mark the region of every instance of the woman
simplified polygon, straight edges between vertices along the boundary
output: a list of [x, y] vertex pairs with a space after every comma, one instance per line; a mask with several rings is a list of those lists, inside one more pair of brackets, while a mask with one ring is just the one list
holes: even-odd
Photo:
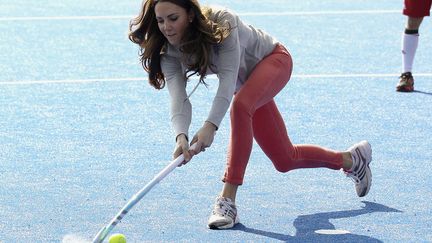
[[[184, 164], [211, 145], [215, 134], [231, 102], [231, 131], [227, 157], [227, 165], [223, 178], [224, 186], [216, 201], [208, 222], [209, 228], [216, 229], [232, 228], [238, 221], [235, 200], [238, 186], [242, 184], [245, 171], [251, 152], [254, 138], [279, 172], [287, 172], [293, 169], [324, 167], [336, 170], [342, 169], [354, 180], [358, 196], [362, 197], [368, 193], [371, 183], [371, 172], [369, 167], [372, 152], [370, 144], [366, 141], [362, 141], [343, 153], [312, 145], [294, 145], [290, 142], [284, 122], [273, 99], [289, 81], [292, 70], [292, 58], [283, 45], [264, 32], [244, 23], [233, 13], [228, 10], [201, 8], [197, 0], [145, 0], [140, 14], [130, 22], [130, 40], [140, 46], [142, 65], [149, 75], [149, 83], [158, 90], [167, 85], [171, 99], [171, 119], [175, 134], [176, 144], [173, 157], [183, 154], [185, 159]], [[198, 74], [203, 85], [205, 76], [212, 73], [217, 74], [219, 85], [206, 121], [188, 144], [188, 131], [191, 121], [191, 105], [186, 92], [187, 79], [191, 76]], [[194, 150], [189, 150], [189, 144], [197, 143]]]

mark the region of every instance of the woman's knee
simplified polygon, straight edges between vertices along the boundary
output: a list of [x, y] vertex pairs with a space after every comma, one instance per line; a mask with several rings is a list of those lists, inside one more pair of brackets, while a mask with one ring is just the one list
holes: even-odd
[[294, 162], [292, 158], [287, 157], [282, 160], [274, 161], [272, 161], [274, 166], [277, 171], [282, 173], [286, 173], [294, 169], [295, 169], [294, 164]]
[[279, 172], [282, 173], [286, 173], [294, 169], [291, 165], [275, 165], [275, 169]]
[[231, 116], [238, 114], [250, 113], [251, 108], [251, 104], [250, 103], [246, 98], [242, 98], [242, 96], [238, 95], [237, 94], [234, 98], [232, 103], [230, 113], [231, 111]]

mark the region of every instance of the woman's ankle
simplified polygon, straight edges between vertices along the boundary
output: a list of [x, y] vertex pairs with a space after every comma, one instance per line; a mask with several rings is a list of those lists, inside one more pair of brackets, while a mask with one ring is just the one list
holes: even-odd
[[352, 156], [350, 152], [343, 152], [342, 154], [343, 162], [343, 166], [342, 166], [345, 171], [349, 171], [352, 167], [353, 163], [352, 158]]

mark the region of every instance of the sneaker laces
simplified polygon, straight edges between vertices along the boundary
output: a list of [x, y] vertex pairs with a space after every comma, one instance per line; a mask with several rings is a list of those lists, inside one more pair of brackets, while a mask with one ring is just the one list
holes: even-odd
[[215, 215], [219, 215], [224, 217], [227, 216], [233, 219], [234, 221], [236, 214], [236, 209], [235, 205], [231, 202], [231, 200], [226, 198], [220, 197], [219, 196], [215, 205], [214, 204], [213, 213]]
[[412, 74], [409, 72], [405, 72], [407, 73], [402, 73], [400, 77], [400, 84], [398, 85], [405, 85], [410, 84], [409, 80], [412, 79], [413, 79]]
[[348, 177], [353, 180], [354, 183], [359, 184], [361, 180], [360, 181], [359, 174], [359, 170], [362, 165], [361, 163], [361, 159], [359, 158], [361, 155], [358, 149], [359, 148], [357, 148], [350, 150], [350, 151], [352, 158], [353, 164], [351, 169], [349, 170], [344, 171], [347, 177]]
[[347, 176], [348, 177], [352, 179], [356, 184], [359, 184], [364, 176], [365, 174], [365, 170], [367, 165], [365, 164], [364, 159], [359, 149], [357, 148], [352, 151], [351, 151], [353, 162], [353, 166], [350, 170], [346, 171], [345, 172]]
[[360, 182], [360, 180], [357, 173], [353, 171], [345, 171], [346, 176], [353, 180], [354, 183], [359, 184]]

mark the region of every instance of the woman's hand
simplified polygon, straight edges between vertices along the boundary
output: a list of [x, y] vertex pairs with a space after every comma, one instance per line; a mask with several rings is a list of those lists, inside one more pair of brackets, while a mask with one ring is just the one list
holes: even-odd
[[196, 148], [193, 150], [191, 150], [192, 154], [192, 156], [200, 153], [201, 152], [205, 151], [206, 148], [210, 147], [214, 139], [214, 136], [217, 129], [216, 125], [210, 122], [206, 121], [199, 131], [196, 134], [193, 138], [190, 144], [192, 145], [192, 144], [196, 143]]
[[179, 166], [183, 165], [189, 162], [191, 159], [193, 155], [189, 150], [189, 146], [187, 138], [185, 134], [181, 134], [177, 136], [176, 141], [176, 145], [173, 154], [173, 159], [175, 159], [176, 158], [182, 154], [184, 155], [184, 160]]

